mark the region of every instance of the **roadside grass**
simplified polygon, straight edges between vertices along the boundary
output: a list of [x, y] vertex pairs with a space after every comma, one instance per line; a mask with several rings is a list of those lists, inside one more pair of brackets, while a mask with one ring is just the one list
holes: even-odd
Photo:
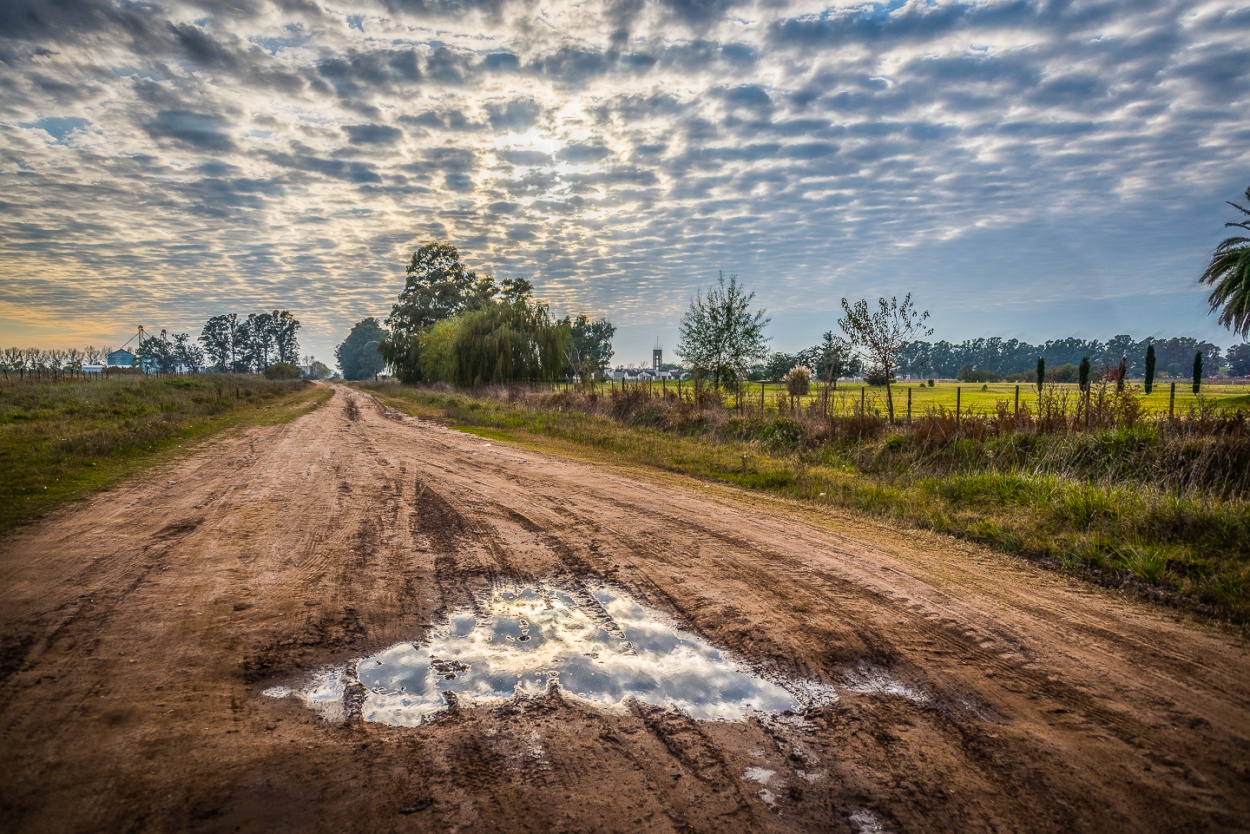
[[501, 441], [502, 442], [513, 442], [517, 439], [509, 433], [485, 427], [468, 425], [453, 425], [449, 427], [458, 431], [475, 435], [484, 439]]
[[738, 417], [722, 409], [697, 410], [624, 397], [599, 397], [593, 404], [577, 394], [466, 393], [381, 383], [360, 385], [393, 407], [491, 439], [516, 440], [594, 450], [610, 458], [854, 510], [899, 523], [969, 539], [1095, 581], [1246, 626], [1250, 624], [1250, 441], [1236, 420], [1225, 434], [1195, 435], [1149, 423], [1133, 427], [1051, 435], [988, 432], [985, 424], [957, 426], [950, 417], [933, 417], [907, 431], [891, 430], [880, 421], [804, 421], [783, 417]]
[[331, 388], [298, 381], [273, 381], [245, 375], [199, 375], [186, 377], [120, 376], [116, 378], [0, 385], [0, 533], [38, 517], [65, 503], [133, 475], [146, 467], [177, 455], [186, 445], [224, 430], [283, 423], [314, 409], [333, 395]]

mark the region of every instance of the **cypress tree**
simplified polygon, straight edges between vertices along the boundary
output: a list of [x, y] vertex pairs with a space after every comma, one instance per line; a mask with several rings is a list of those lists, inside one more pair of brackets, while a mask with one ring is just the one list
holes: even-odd
[[1145, 363], [1145, 391], [1148, 396], [1152, 391], [1154, 382], [1156, 361], [1154, 344], [1150, 344], [1147, 348]]
[[1090, 361], [1088, 356], [1083, 357], [1079, 367], [1079, 386], [1081, 391], [1088, 391], [1089, 387], [1090, 367]]
[[1201, 385], [1203, 366], [1202, 352], [1198, 352], [1195, 356], [1193, 366], [1193, 384], [1192, 389], [1194, 394], [1199, 394]]
[[1039, 393], [1042, 391], [1045, 377], [1045, 361], [1043, 357], [1038, 357], [1036, 375], [1036, 383]]
[[1122, 355], [1119, 366], [1117, 380], [1117, 391], [1123, 392], [1125, 386], [1125, 381], [1127, 373], [1127, 358]]

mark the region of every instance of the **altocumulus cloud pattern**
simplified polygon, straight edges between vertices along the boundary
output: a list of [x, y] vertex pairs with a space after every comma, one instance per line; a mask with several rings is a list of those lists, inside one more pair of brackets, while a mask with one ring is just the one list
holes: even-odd
[[[1232, 2], [1006, 0], [851, 3], [685, 0], [523, 3], [506, 0], [392, 0], [336, 5], [333, 1], [113, 2], [106, 0], [7, 0], [0, 12], [0, 318], [38, 328], [71, 320], [112, 323], [144, 318], [189, 327], [213, 313], [272, 305], [294, 309], [323, 354], [359, 316], [383, 312], [399, 286], [404, 253], [423, 238], [448, 237], [474, 265], [501, 275], [529, 275], [556, 309], [605, 313], [628, 326], [675, 318], [718, 266], [743, 274], [775, 313], [851, 294], [940, 288], [958, 304], [988, 304], [1019, 287], [1011, 276], [994, 283], [1013, 258], [990, 232], [1067, 225], [1075, 238], [1097, 224], [1185, 224], [1198, 197], [1216, 209], [1250, 182], [1250, 7]], [[918, 248], [939, 247], [972, 267], [959, 279], [934, 268], [900, 284], [879, 276]], [[1036, 290], [1057, 297], [1072, 288], [1059, 274]], [[1143, 244], [1140, 272], [1168, 259]]]

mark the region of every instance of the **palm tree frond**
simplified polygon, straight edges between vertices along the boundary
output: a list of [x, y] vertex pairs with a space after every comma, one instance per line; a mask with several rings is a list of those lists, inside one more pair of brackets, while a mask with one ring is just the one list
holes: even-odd
[[[1212, 313], [1220, 310], [1218, 319], [1220, 323], [1243, 337], [1250, 336], [1250, 238], [1235, 235], [1224, 240], [1215, 248], [1209, 264], [1199, 279], [1200, 284], [1210, 285], [1212, 289], [1208, 299]], [[1225, 224], [1225, 228], [1241, 228], [1250, 230], [1250, 221], [1232, 221]], [[1250, 217], [1250, 209], [1229, 201], [1230, 206]], [[1250, 202], [1250, 186], [1246, 190], [1246, 198]]]

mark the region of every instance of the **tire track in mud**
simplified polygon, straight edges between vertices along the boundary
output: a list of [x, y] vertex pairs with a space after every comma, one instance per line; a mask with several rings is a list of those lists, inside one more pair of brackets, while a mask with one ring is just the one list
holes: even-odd
[[[1103, 707], [1088, 695], [1036, 668], [1031, 669], [1004, 656], [1000, 648], [983, 645], [984, 634], [948, 618], [908, 611], [898, 623], [907, 627], [898, 630], [910, 645], [918, 641], [940, 646], [943, 654], [960, 658], [978, 669], [983, 680], [996, 678], [1020, 681], [1024, 685], [1011, 687], [1014, 693], [1028, 692], [1028, 699], [1062, 705], [1051, 708], [1071, 717], [1067, 731], [1080, 737], [1091, 732], [1108, 733], [1139, 754], [1152, 759], [1154, 752], [1139, 743], [1150, 729], [1130, 716]], [[1052, 754], [1041, 750], [1013, 756], [1005, 744], [993, 742], [995, 727], [986, 725], [983, 713], [969, 707], [958, 709], [961, 699], [943, 680], [945, 669], [923, 670], [927, 663], [907, 657], [895, 641], [887, 640], [879, 628], [865, 625], [853, 629], [861, 644], [860, 657], [938, 699], [924, 709], [934, 720], [932, 726], [946, 737], [952, 749], [966, 751], [965, 765], [977, 771], [987, 783], [1013, 784], [1025, 780], [1042, 787], [1049, 781], [1031, 759]], [[734, 570], [749, 575], [748, 584], [763, 588], [777, 581], [773, 571], [761, 562], [735, 560]], [[866, 593], [860, 598], [881, 610], [889, 604], [883, 594]], [[1051, 756], [1057, 773], [1064, 771], [1062, 759]], [[845, 669], [855, 658], [843, 658], [834, 661]], [[1039, 814], [1049, 810], [1040, 804], [1032, 809]], [[1195, 791], [1203, 787], [1195, 780], [1188, 786]], [[1069, 826], [1074, 820], [1065, 817], [1060, 823]], [[830, 683], [845, 684], [845, 680], [834, 680]]]
[[458, 609], [472, 609], [483, 615], [483, 594], [496, 579], [498, 571], [481, 560], [472, 544], [470, 529], [463, 515], [442, 495], [418, 477], [414, 482], [413, 510], [410, 519], [410, 529], [414, 539], [425, 543], [425, 549], [433, 555], [434, 580], [438, 590], [438, 608], [434, 615], [441, 620]]
[[[703, 797], [703, 806], [723, 805], [725, 798], [718, 792], [731, 785], [737, 802], [728, 810], [723, 810], [712, 816], [728, 816], [748, 809], [738, 781], [695, 723], [681, 716], [650, 708], [635, 708], [634, 712], [645, 720], [648, 731], [661, 741], [668, 753], [699, 780], [707, 783], [711, 795]], [[763, 659], [754, 641], [738, 639], [730, 627], [730, 638], [726, 639], [726, 624], [745, 619], [737, 609], [716, 605], [705, 599], [692, 606], [688, 600], [682, 603], [646, 573], [635, 568], [626, 584], [638, 591], [640, 573], [645, 587], [638, 596], [661, 600], [660, 607], [676, 615], [679, 621], [693, 622], [695, 631], [714, 636], [747, 658]], [[542, 540], [574, 576], [601, 576], [602, 572], [571, 553], [571, 548], [533, 518], [503, 505], [496, 505], [501, 512], [520, 523], [528, 532]], [[636, 538], [618, 528], [610, 531], [608, 538], [636, 555], [650, 555], [658, 563], [682, 567], [673, 557], [673, 548], [646, 538]], [[860, 630], [862, 649], [850, 655], [848, 659], [862, 660], [866, 657], [893, 668], [897, 653], [877, 636]], [[748, 577], [734, 576], [734, 580], [762, 589], [776, 583], [775, 572], [769, 569], [743, 570], [750, 562], [726, 556], [722, 561], [739, 573], [746, 573]], [[686, 542], [681, 549], [688, 559], [696, 559], [699, 545]], [[779, 741], [786, 735], [774, 733], [778, 748], [793, 749], [792, 737], [784, 745]], [[576, 529], [592, 525], [585, 519], [573, 519], [569, 524]], [[821, 745], [823, 758], [833, 758], [834, 752], [826, 745]], [[863, 595], [880, 604], [880, 597], [870, 592]], [[863, 791], [871, 792], [873, 784], [861, 783]], [[688, 825], [678, 824], [678, 829], [689, 829]], [[774, 650], [771, 654], [776, 657], [781, 654]], [[751, 551], [762, 556], [756, 547]], [[699, 627], [706, 622], [711, 628]], [[817, 591], [810, 594], [815, 601]]]
[[55, 623], [45, 622], [40, 627], [51, 629], [41, 638], [34, 630], [21, 635], [5, 634], [5, 663], [0, 668], [0, 694], [11, 676], [34, 664], [44, 655], [58, 652], [67, 657], [90, 657], [98, 646], [100, 635], [118, 613], [121, 605], [145, 583], [155, 570], [167, 568], [167, 558], [180, 542], [197, 529], [204, 521], [202, 515], [170, 523], [155, 533], [149, 543], [142, 545], [140, 552], [144, 561], [128, 578], [125, 553], [105, 555], [93, 560], [68, 582], [76, 586], [88, 586], [93, 589], [60, 606], [54, 613]]

